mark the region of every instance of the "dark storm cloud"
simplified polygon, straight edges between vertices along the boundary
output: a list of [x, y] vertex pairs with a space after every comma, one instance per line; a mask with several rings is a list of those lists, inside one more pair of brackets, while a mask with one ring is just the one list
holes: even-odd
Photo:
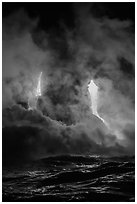
[[[55, 153], [102, 153], [106, 154], [133, 153], [132, 148], [134, 144], [133, 136], [130, 136], [134, 130], [134, 36], [132, 23], [128, 20], [110, 19], [106, 16], [102, 17], [94, 17], [91, 12], [90, 5], [83, 6], [75, 4], [74, 11], [76, 19], [74, 29], [70, 29], [64, 25], [61, 27], [58, 35], [52, 31], [40, 30], [37, 26], [39, 19], [30, 19], [24, 11], [22, 10], [12, 14], [3, 19], [3, 113], [4, 149], [10, 154], [11, 150], [17, 145], [21, 146], [21, 151], [20, 156], [25, 155], [24, 151], [27, 147], [28, 155], [35, 155]], [[93, 78], [99, 89], [99, 98], [98, 102], [99, 112], [109, 125], [110, 129], [109, 131], [96, 116], [92, 115], [90, 107], [91, 102], [87, 88], [88, 83]], [[36, 87], [39, 74], [42, 70], [43, 73], [42, 78], [42, 96], [38, 102], [38, 110], [31, 111], [25, 110], [17, 106], [12, 106], [22, 101], [27, 103], [29, 98], [31, 98]], [[127, 124], [131, 124], [132, 128], [125, 129]], [[20, 130], [22, 133], [21, 139], [18, 144], [19, 136]], [[11, 147], [5, 148], [6, 143], [11, 144]], [[10, 134], [14, 137], [12, 145], [11, 141]]]

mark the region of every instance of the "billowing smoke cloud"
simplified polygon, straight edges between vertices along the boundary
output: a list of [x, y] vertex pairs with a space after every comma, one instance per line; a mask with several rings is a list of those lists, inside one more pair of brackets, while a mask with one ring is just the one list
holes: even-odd
[[[108, 17], [98, 18], [93, 16], [86, 6], [82, 8], [78, 6], [76, 10], [76, 17], [75, 28], [70, 30], [65, 27], [61, 36], [53, 36], [51, 40], [51, 33], [47, 31], [39, 31], [37, 28], [38, 19], [30, 19], [24, 11], [22, 10], [3, 19], [3, 151], [6, 158], [15, 158], [18, 152], [19, 158], [35, 158], [51, 154], [75, 153], [74, 154], [89, 153], [113, 155], [126, 154], [134, 154], [134, 35], [132, 30], [133, 24], [129, 21], [121, 21], [117, 19], [109, 19]], [[92, 102], [89, 95], [87, 87], [92, 78], [99, 88], [98, 105], [98, 111], [101, 116], [107, 122], [108, 126], [107, 128], [100, 119], [93, 115], [90, 107]], [[17, 105], [22, 102], [26, 103], [33, 97], [37, 84], [38, 75], [42, 70], [42, 96], [38, 99], [37, 110], [26, 110]]]
[[[15, 106], [10, 109], [5, 109], [3, 113], [3, 119], [5, 126], [3, 129], [3, 155], [4, 157], [3, 162], [28, 161], [28, 160], [40, 158], [48, 155], [67, 154], [97, 154], [113, 156], [120, 155], [130, 154], [131, 152], [127, 149], [120, 145], [118, 143], [115, 136], [108, 133], [100, 120], [93, 115], [91, 119], [85, 123], [79, 123], [75, 125], [67, 126], [57, 121], [53, 120], [46, 116], [44, 116], [38, 111], [32, 110], [28, 111], [18, 106]], [[113, 145], [110, 144], [113, 142]]]
[[3, 19], [3, 108], [17, 103], [18, 100], [27, 101], [29, 97], [31, 97], [36, 86], [36, 81], [39, 74], [39, 70], [42, 70], [42, 62], [46, 66], [50, 57], [48, 51], [43, 52], [33, 41], [31, 33], [34, 28], [36, 23], [30, 20], [26, 15], [22, 9], [21, 11], [8, 17], [5, 19]]

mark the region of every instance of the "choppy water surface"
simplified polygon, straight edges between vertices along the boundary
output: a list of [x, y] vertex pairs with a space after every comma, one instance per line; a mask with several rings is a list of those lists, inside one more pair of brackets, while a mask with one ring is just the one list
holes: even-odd
[[134, 157], [108, 158], [104, 158], [96, 156], [58, 156], [54, 157], [50, 157], [43, 159], [21, 166], [3, 167], [3, 201], [60, 201], [101, 201], [130, 201], [130, 202], [135, 200], [135, 172]]

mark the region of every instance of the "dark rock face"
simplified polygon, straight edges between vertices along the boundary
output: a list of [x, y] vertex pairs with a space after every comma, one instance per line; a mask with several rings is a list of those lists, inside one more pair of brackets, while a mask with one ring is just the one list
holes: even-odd
[[19, 101], [17, 104], [21, 106], [26, 109], [30, 108], [29, 107], [28, 103], [23, 101]]

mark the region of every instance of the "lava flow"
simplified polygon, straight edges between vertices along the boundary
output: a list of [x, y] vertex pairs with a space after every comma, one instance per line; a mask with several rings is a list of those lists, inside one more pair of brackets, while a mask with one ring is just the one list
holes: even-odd
[[31, 110], [36, 109], [38, 98], [42, 95], [41, 90], [41, 82], [42, 72], [40, 72], [40, 74], [38, 78], [38, 82], [35, 94], [32, 94], [29, 98], [28, 102], [29, 110]]
[[41, 71], [38, 79], [38, 83], [36, 91], [36, 96], [37, 98], [42, 95], [41, 92], [41, 81], [42, 73]]
[[91, 105], [92, 113], [98, 117], [98, 118], [102, 120], [105, 125], [107, 125], [105, 120], [101, 117], [99, 116], [97, 108], [98, 94], [98, 88], [94, 82], [92, 79], [88, 85], [88, 91], [89, 91], [92, 103]]

